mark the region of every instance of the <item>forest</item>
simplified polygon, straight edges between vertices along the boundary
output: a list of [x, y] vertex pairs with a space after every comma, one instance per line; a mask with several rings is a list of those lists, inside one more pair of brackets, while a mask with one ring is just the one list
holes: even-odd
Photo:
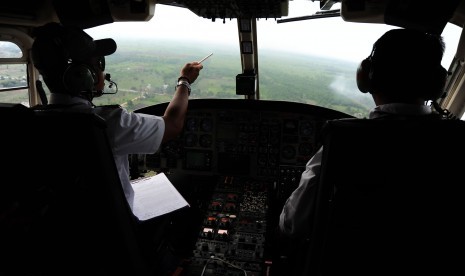
[[[188, 62], [199, 60], [210, 52], [214, 53], [208, 60], [203, 63], [204, 67], [196, 81], [192, 86], [191, 98], [220, 98], [239, 99], [245, 96], [236, 95], [236, 75], [241, 73], [240, 56], [238, 52], [224, 47], [217, 46], [199, 47], [188, 47], [171, 42], [161, 41], [126, 41], [118, 41], [118, 49], [113, 55], [106, 57], [106, 72], [111, 74], [111, 79], [118, 84], [118, 93], [114, 95], [104, 95], [93, 102], [98, 105], [120, 104], [133, 111], [146, 106], [169, 101], [174, 93], [175, 84], [182, 66]], [[308, 104], [317, 105], [336, 110], [358, 117], [365, 117], [373, 106], [371, 97], [358, 91], [355, 80], [356, 63], [327, 58], [267, 50], [259, 53], [259, 99], [299, 102]]]
[[[212, 98], [241, 99], [245, 96], [236, 94], [236, 75], [242, 73], [239, 50], [217, 45], [186, 45], [175, 41], [135, 40], [117, 40], [118, 46], [116, 53], [106, 57], [106, 66], [105, 71], [117, 85], [113, 85], [111, 89], [107, 86], [105, 92], [115, 93], [118, 87], [117, 94], [107, 95], [94, 99], [94, 105], [119, 104], [131, 111], [147, 106], [170, 101], [173, 94], [176, 81], [184, 64], [188, 62], [199, 60], [208, 54], [213, 53], [211, 57], [203, 63], [204, 67], [196, 81], [192, 85], [191, 99]], [[356, 117], [367, 117], [370, 109], [374, 107], [371, 97], [358, 91], [355, 79], [356, 63], [338, 60], [326, 57], [311, 56], [289, 52], [263, 50], [258, 53], [259, 70], [258, 89], [258, 99], [266, 100], [290, 101], [316, 105], [340, 111]], [[27, 102], [27, 94], [20, 90], [0, 93], [0, 102]], [[18, 81], [24, 81], [26, 70], [20, 66], [21, 70], [15, 69]], [[6, 74], [14, 67], [9, 67], [9, 71], [3, 68], [2, 75]], [[1, 79], [2, 84], [12, 87], [5, 80]]]

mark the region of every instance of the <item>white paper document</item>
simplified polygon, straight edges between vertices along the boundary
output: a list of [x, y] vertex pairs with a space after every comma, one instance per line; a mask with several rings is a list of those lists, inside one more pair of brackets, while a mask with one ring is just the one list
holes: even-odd
[[135, 180], [131, 182], [135, 194], [134, 198], [133, 213], [141, 220], [145, 220], [166, 214], [181, 208], [190, 206], [188, 203], [168, 179], [164, 173], [161, 173], [154, 176]]

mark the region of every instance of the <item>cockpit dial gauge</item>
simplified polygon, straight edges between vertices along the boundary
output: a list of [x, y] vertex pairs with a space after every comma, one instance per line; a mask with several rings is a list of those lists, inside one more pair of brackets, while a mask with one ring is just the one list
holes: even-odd
[[211, 132], [213, 125], [212, 118], [207, 117], [209, 118], [204, 118], [201, 120], [201, 124], [200, 127], [202, 131], [207, 132]]
[[298, 150], [300, 155], [304, 156], [308, 156], [312, 154], [313, 148], [311, 144], [306, 142], [305, 142], [300, 144]]
[[192, 147], [196, 146], [197, 142], [198, 139], [196, 134], [192, 133], [189, 133], [185, 135], [184, 139], [184, 143], [186, 147]]
[[313, 126], [311, 122], [309, 121], [302, 121], [300, 124], [300, 135], [304, 136], [308, 136], [312, 135], [313, 131]]
[[296, 152], [295, 148], [291, 145], [286, 145], [282, 148], [281, 153], [282, 157], [285, 159], [290, 159], [295, 158], [296, 154]]
[[200, 146], [206, 148], [211, 147], [212, 143], [212, 136], [208, 134], [203, 134], [205, 135], [201, 135], [200, 138], [199, 142]]
[[185, 125], [186, 130], [189, 131], [196, 131], [198, 127], [197, 117], [190, 117], [188, 118], [187, 119]]

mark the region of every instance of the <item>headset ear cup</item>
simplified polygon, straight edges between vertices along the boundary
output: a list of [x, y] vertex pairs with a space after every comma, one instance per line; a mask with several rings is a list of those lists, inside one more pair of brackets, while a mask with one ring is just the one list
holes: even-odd
[[438, 79], [437, 85], [435, 91], [436, 91], [435, 94], [432, 95], [432, 100], [434, 100], [445, 97], [445, 87], [448, 75], [448, 71], [442, 66], [440, 66], [439, 70], [440, 71], [436, 73], [437, 75], [437, 81]]
[[87, 92], [91, 92], [98, 81], [97, 77], [94, 71], [89, 67], [83, 64], [70, 64], [63, 74], [63, 81], [65, 88], [73, 94], [77, 94], [83, 92], [83, 91]]
[[371, 92], [370, 91], [372, 88], [372, 84], [371, 73], [372, 67], [371, 69], [372, 64], [371, 60], [368, 58], [362, 61], [359, 65], [357, 69], [356, 78], [358, 89], [363, 93]]

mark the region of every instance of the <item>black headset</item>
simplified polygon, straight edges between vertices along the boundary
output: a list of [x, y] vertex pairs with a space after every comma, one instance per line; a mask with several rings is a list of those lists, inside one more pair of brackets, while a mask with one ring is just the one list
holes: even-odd
[[96, 71], [90, 66], [86, 64], [82, 63], [77, 63], [71, 62], [63, 73], [63, 83], [66, 89], [75, 95], [83, 92], [92, 93], [96, 84], [97, 84], [99, 80]]
[[[375, 51], [375, 47], [374, 46], [371, 54], [359, 64], [356, 74], [357, 88], [363, 93], [372, 92], [377, 84], [373, 66], [374, 62], [373, 55]], [[431, 82], [435, 81], [429, 85], [429, 91], [432, 91], [432, 95], [427, 96], [429, 99], [434, 100], [445, 97], [444, 88], [446, 82], [448, 74], [447, 70], [441, 65], [438, 65], [436, 70], [431, 70], [431, 73], [429, 75], [425, 75], [425, 80]]]
[[[94, 87], [99, 81], [99, 77], [95, 69], [91, 64], [81, 61], [84, 55], [85, 49], [91, 47], [86, 41], [81, 39], [80, 34], [82, 33], [75, 31], [75, 28], [62, 27], [60, 36], [52, 38], [52, 40], [55, 45], [54, 49], [59, 49], [62, 51], [57, 56], [67, 59], [68, 63], [64, 69], [62, 79], [63, 85], [73, 96], [82, 93], [87, 93], [91, 94], [94, 93]], [[102, 56], [103, 64], [104, 67], [104, 59]]]
[[372, 68], [371, 54], [370, 56], [362, 61], [359, 65], [357, 69], [356, 75], [356, 79], [358, 88], [362, 93], [366, 93], [372, 90], [372, 77], [373, 73]]

